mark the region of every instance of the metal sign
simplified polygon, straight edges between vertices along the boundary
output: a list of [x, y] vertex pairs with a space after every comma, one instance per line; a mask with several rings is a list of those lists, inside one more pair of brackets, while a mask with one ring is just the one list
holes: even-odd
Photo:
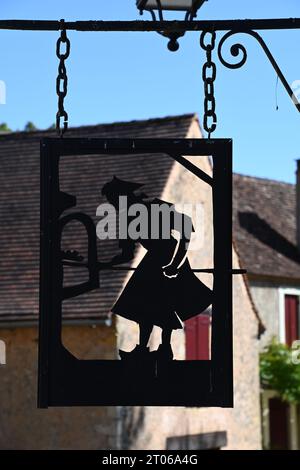
[[[203, 139], [93, 139], [44, 139], [41, 143], [41, 236], [40, 303], [39, 382], [38, 406], [42, 408], [50, 406], [123, 405], [214, 406], [233, 407], [232, 338], [232, 274], [240, 272], [232, 270], [232, 239], [231, 235], [232, 213], [232, 142], [228, 139], [207, 140]], [[160, 225], [156, 237], [130, 236], [129, 232], [119, 240], [121, 255], [117, 251], [109, 261], [100, 261], [99, 254], [105, 252], [105, 240], [99, 240], [95, 219], [86, 211], [77, 209], [76, 185], [72, 193], [65, 191], [61, 169], [63, 164], [67, 174], [72, 175], [72, 166], [76, 165], [75, 158], [85, 159], [88, 172], [90, 157], [100, 159], [103, 169], [113, 158], [119, 159], [129, 155], [153, 157], [161, 154], [181, 165], [199, 179], [199, 183], [211, 187], [213, 210], [213, 252], [214, 266], [191, 268], [188, 259], [189, 238], [193, 228], [193, 220], [175, 210], [169, 229], [170, 236], [163, 237]], [[119, 351], [119, 360], [78, 360], [64, 345], [62, 339], [62, 318], [65, 303], [76, 297], [79, 302], [82, 296], [88, 296], [100, 289], [109, 289], [109, 283], [102, 284], [105, 274], [115, 275], [119, 269], [135, 271], [112, 306], [113, 315], [122, 316], [138, 324], [140, 329], [140, 342], [132, 351]], [[202, 313], [207, 307], [211, 307], [211, 360], [179, 360], [173, 356], [171, 334], [174, 329], [183, 328], [187, 320]], [[143, 203], [148, 210], [156, 203], [174, 207], [172, 201], [160, 201], [160, 193], [152, 200], [137, 192], [144, 182], [132, 182], [129, 177], [125, 180], [116, 175], [98, 190], [120, 214], [120, 197], [126, 198], [130, 208], [136, 202]], [[67, 228], [73, 221], [85, 231], [86, 259], [71, 245], [62, 247], [62, 239]], [[204, 156], [211, 155], [213, 171], [212, 177], [192, 163], [187, 156]], [[156, 351], [149, 351], [147, 344], [154, 324], [162, 329], [162, 343]], [[71, 284], [66, 282], [66, 271], [75, 271], [83, 268], [87, 275], [80, 283]], [[129, 263], [137, 244], [146, 248], [146, 254], [135, 269]], [[171, 232], [177, 220], [187, 222], [188, 232], [181, 230], [177, 247]], [[213, 288], [209, 289], [196, 275], [200, 272], [209, 272], [213, 277]], [[85, 179], [82, 175], [81, 184], [85, 186]]]

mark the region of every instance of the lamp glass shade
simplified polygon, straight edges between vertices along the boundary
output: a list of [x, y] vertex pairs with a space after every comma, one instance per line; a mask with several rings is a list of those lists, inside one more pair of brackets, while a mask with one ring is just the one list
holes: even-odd
[[[161, 4], [162, 10], [169, 10], [186, 11], [190, 11], [194, 7], [203, 2], [196, 0], [161, 0]], [[137, 0], [137, 6], [139, 9], [150, 10], [158, 10], [158, 5], [157, 0]]]

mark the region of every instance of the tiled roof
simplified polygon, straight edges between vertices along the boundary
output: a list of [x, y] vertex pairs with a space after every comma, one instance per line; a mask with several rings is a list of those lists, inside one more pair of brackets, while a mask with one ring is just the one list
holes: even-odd
[[243, 267], [247, 269], [249, 274], [275, 278], [300, 282], [300, 255], [296, 243], [296, 194], [295, 185], [271, 180], [251, 177], [235, 174], [233, 182], [233, 198], [234, 230], [233, 235]]
[[[0, 135], [0, 181], [1, 195], [0, 208], [1, 220], [0, 243], [0, 322], [29, 321], [36, 320], [38, 315], [39, 262], [39, 142], [41, 137], [57, 136], [53, 131], [22, 132]], [[61, 179], [62, 189], [77, 195], [77, 209], [83, 209], [94, 217], [96, 208], [101, 202], [100, 192], [104, 183], [111, 179], [114, 173], [121, 178], [146, 183], [144, 190], [149, 196], [156, 196], [162, 192], [173, 164], [171, 159], [163, 155], [155, 155], [150, 158], [146, 156], [122, 156], [106, 157], [105, 166], [102, 158], [85, 157], [80, 159], [76, 157], [66, 166], [68, 158], [64, 158], [61, 170]], [[187, 115], [141, 121], [82, 127], [69, 129], [68, 137], [129, 138], [185, 138], [195, 115]], [[75, 320], [84, 319], [91, 320], [106, 317], [124, 281], [125, 272], [106, 272], [100, 277], [101, 289], [89, 294], [89, 303], [85, 304], [86, 296], [70, 300], [63, 310], [66, 319]], [[112, 244], [99, 245], [99, 258], [109, 258], [115, 248]], [[72, 243], [72, 249], [81, 248], [79, 238], [70, 229], [66, 234]], [[86, 166], [87, 158], [91, 159], [92, 165]], [[78, 273], [77, 278], [82, 274]]]

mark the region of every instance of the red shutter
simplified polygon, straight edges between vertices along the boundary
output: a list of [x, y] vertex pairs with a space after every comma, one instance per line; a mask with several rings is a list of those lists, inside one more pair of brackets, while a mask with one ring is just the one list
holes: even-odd
[[298, 296], [290, 295], [285, 295], [285, 328], [286, 344], [290, 346], [292, 345], [293, 341], [299, 339], [299, 326], [298, 303]]
[[202, 314], [192, 318], [185, 322], [186, 346], [186, 360], [209, 360], [210, 358], [209, 331], [210, 333], [210, 316], [206, 314]]
[[196, 317], [193, 317], [185, 322], [185, 333], [186, 355], [186, 359], [189, 360], [193, 360], [196, 358], [197, 354], [197, 322]]
[[270, 436], [270, 450], [284, 450], [288, 449], [288, 407], [287, 403], [282, 402], [279, 398], [271, 398], [269, 401], [269, 414]]

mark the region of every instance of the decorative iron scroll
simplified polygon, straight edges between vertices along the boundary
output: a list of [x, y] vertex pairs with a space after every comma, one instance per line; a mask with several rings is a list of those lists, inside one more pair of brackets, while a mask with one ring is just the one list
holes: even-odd
[[[285, 77], [273, 56], [268, 47], [261, 36], [255, 31], [251, 30], [233, 30], [235, 31], [230, 31], [225, 34], [220, 41], [218, 47], [218, 56], [221, 63], [226, 67], [232, 69], [237, 69], [242, 67], [246, 63], [247, 59], [247, 51], [244, 45], [237, 43], [233, 44], [230, 48], [230, 52], [232, 56], [239, 59], [237, 63], [231, 63], [227, 61], [224, 57], [223, 52], [223, 47], [225, 42], [230, 38], [237, 34], [247, 34], [251, 36], [256, 39], [262, 48], [274, 69], [280, 80], [294, 104], [297, 110], [300, 112], [300, 104], [296, 96], [291, 88], [288, 83]], [[239, 57], [241, 53], [241, 57]]]
[[[232, 269], [232, 145], [231, 140], [181, 139], [177, 140], [161, 139], [57, 139], [44, 139], [41, 143], [41, 255], [40, 288], [39, 385], [38, 407], [107, 405], [233, 406], [232, 341], [232, 274], [242, 272]], [[75, 209], [81, 198], [78, 183], [71, 186], [72, 190], [65, 190], [61, 170], [63, 165], [67, 175], [71, 175], [75, 157], [79, 159], [89, 170], [90, 157], [95, 158], [107, 175], [111, 171], [104, 161], [132, 157], [138, 158], [174, 160], [195, 176], [195, 184], [204, 185], [212, 196], [213, 218], [213, 267], [197, 266], [192, 270], [186, 257], [177, 266], [174, 261], [182, 247], [181, 243], [170, 264], [163, 263], [166, 247], [176, 244], [174, 239], [165, 242], [160, 235], [154, 243], [140, 239], [134, 241], [146, 246], [147, 253], [136, 268], [127, 264], [133, 255], [133, 240], [120, 240], [121, 255], [117, 254], [107, 263], [97, 258], [105, 252], [105, 241], [97, 240], [98, 232], [93, 218], [88, 211]], [[74, 297], [77, 303], [104, 288], [106, 297], [111, 286], [101, 277], [110, 272], [111, 283], [120, 270], [135, 271], [110, 311], [138, 323], [141, 333], [139, 346], [130, 352], [119, 350], [119, 360], [79, 360], [65, 347], [62, 336], [62, 322], [64, 307]], [[208, 305], [212, 322], [210, 360], [178, 360], [172, 353], [171, 333], [173, 329], [181, 328], [190, 317], [201, 313]], [[114, 177], [103, 185], [98, 188], [98, 175], [94, 178], [96, 193], [93, 200], [105, 197], [112, 204], [116, 204], [116, 195], [127, 194], [136, 202], [136, 190], [142, 185]], [[74, 222], [83, 228], [86, 258], [73, 247], [79, 235], [71, 229], [70, 245], [65, 249], [62, 244], [62, 236], [67, 227]], [[151, 324], [162, 328], [162, 345], [154, 352], [148, 351], [146, 344], [152, 328]], [[209, 175], [192, 163], [187, 156], [201, 156], [211, 155], [214, 175]], [[79, 269], [87, 273], [84, 280], [65, 285], [66, 269], [74, 272]], [[212, 290], [205, 286], [194, 273], [206, 272], [213, 276]], [[139, 200], [151, 205], [155, 201], [140, 193]], [[83, 192], [90, 191], [83, 177]], [[187, 241], [186, 233], [182, 240]], [[153, 308], [149, 310], [149, 302]]]

